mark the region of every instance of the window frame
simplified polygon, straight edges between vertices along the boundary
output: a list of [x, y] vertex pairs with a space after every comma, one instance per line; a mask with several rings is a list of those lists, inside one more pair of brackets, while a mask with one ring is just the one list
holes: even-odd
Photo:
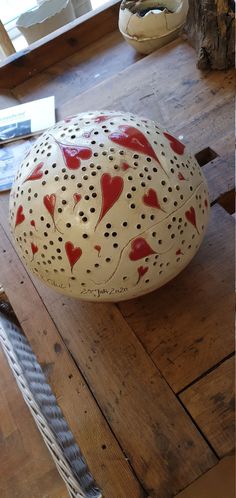
[[106, 4], [96, 9], [91, 11], [32, 44], [27, 48], [13, 54], [4, 59], [0, 65], [0, 89], [11, 89], [50, 66], [70, 55], [87, 46], [103, 36], [117, 29], [118, 25], [119, 8], [120, 4], [120, 0], [109, 0]]

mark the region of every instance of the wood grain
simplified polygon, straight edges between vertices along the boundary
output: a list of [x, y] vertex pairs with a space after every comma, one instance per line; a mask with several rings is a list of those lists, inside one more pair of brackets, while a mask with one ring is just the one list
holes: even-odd
[[[209, 468], [215, 460], [209, 449], [177, 402], [169, 387], [156, 368], [114, 305], [105, 305], [83, 304], [75, 300], [53, 296], [40, 285], [39, 290], [47, 305], [49, 311], [76, 362], [83, 373], [111, 427], [139, 479], [150, 494], [170, 497], [187, 482], [193, 481], [193, 477], [201, 473], [203, 468]], [[63, 313], [58, 312], [63, 305]], [[136, 434], [142, 435], [139, 439]]]
[[[135, 478], [126, 459], [100, 411], [84, 380], [69, 354], [56, 328], [18, 257], [12, 247], [2, 228], [0, 228], [0, 255], [1, 281], [25, 333], [40, 363], [43, 367], [53, 391], [68, 423], [86, 459], [91, 471], [98, 483], [104, 494], [104, 498], [115, 498], [119, 497], [127, 498], [127, 494], [133, 498], [144, 498], [143, 490]], [[1, 212], [1, 219], [6, 218], [6, 214]], [[211, 453], [208, 458], [211, 462]], [[29, 489], [29, 498], [32, 496]], [[1, 196], [0, 206], [3, 197]], [[7, 226], [7, 219], [4, 220]]]
[[119, 2], [116, 0], [110, 0], [107, 4], [82, 16], [32, 44], [27, 48], [15, 54], [8, 57], [0, 66], [0, 88], [6, 88], [10, 89], [58, 61], [78, 51], [106, 34], [111, 32], [117, 29], [117, 23], [119, 8]]
[[8, 364], [1, 348], [0, 349], [0, 466], [1, 470], [0, 485], [0, 494], [1, 498], [42, 498], [42, 496], [53, 498], [68, 498], [68, 494], [65, 486], [57, 471], [39, 432], [17, 386]]
[[234, 188], [234, 115], [233, 111], [234, 83], [233, 71], [203, 73], [196, 68], [194, 57], [194, 51], [189, 45], [178, 39], [167, 46], [142, 59], [120, 73], [83, 94], [73, 98], [58, 109], [58, 117], [62, 118], [68, 115], [92, 109], [112, 109], [133, 112], [158, 121], [185, 142], [193, 154], [198, 152], [208, 146], [216, 150], [218, 157], [202, 168], [209, 183], [210, 197], [212, 202], [225, 192]]
[[104, 36], [88, 46], [82, 49], [51, 66], [17, 86], [13, 89], [14, 95], [22, 102], [54, 95], [57, 109], [69, 100], [91, 87], [120, 71], [139, 60], [142, 56], [137, 54], [133, 47], [129, 46], [124, 40], [118, 30]]
[[194, 50], [186, 43], [179, 39], [143, 59], [95, 88], [91, 91], [87, 91], [84, 95], [74, 98], [60, 109], [59, 118], [70, 114], [94, 108], [98, 109], [107, 108], [133, 112], [157, 120], [177, 134], [183, 136], [182, 140], [195, 152], [221, 139], [223, 130], [226, 135], [232, 133], [233, 113], [232, 105], [234, 93], [234, 80], [233, 71], [203, 73], [196, 68], [194, 58]]
[[235, 33], [235, 7], [234, 2], [229, 2], [226, 0], [193, 0], [190, 4], [184, 29], [189, 39], [196, 49], [198, 67], [202, 69], [217, 69], [224, 70], [230, 67], [234, 66], [235, 54], [234, 31]]
[[235, 456], [231, 456], [223, 459], [215, 466], [179, 494], [178, 494], [176, 498], [220, 498], [224, 497], [231, 498], [235, 498]]
[[14, 53], [15, 53], [15, 49], [9, 36], [2, 22], [0, 20], [0, 47], [2, 48], [5, 55], [6, 56], [8, 56]]
[[[187, 393], [201, 382], [201, 377], [220, 362], [233, 351], [232, 266], [232, 244], [233, 217], [216, 204], [212, 209], [212, 216], [207, 236], [198, 254], [188, 268], [172, 282], [158, 291], [142, 298], [124, 303], [119, 306], [84, 303], [60, 296], [27, 274], [6, 237], [0, 231], [0, 277], [35, 352], [48, 373], [49, 380], [69, 423], [106, 498], [144, 498], [147, 493], [150, 497], [171, 498], [215, 464], [217, 458], [179, 400], [172, 391]], [[87, 86], [85, 79], [78, 84], [81, 74], [79, 66], [88, 67], [88, 85], [93, 84], [95, 72], [93, 65], [98, 50], [101, 69], [105, 39], [94, 43], [93, 47], [71, 57], [15, 89], [15, 95], [23, 101], [53, 90], [57, 97], [57, 105], [60, 116], [94, 108], [111, 108], [135, 112], [158, 120], [186, 142], [193, 153], [209, 147], [218, 155], [202, 167], [209, 181], [211, 201], [215, 203], [218, 198], [233, 188], [232, 157], [233, 82], [232, 73], [202, 73], [196, 69], [193, 49], [179, 40], [136, 63], [116, 76], [81, 94], [75, 95]], [[7, 217], [8, 195], [3, 193], [0, 197], [0, 218], [5, 231], [9, 234]], [[208, 427], [210, 442], [214, 439], [219, 442], [219, 436], [214, 433], [220, 413], [218, 408], [215, 425], [206, 412], [202, 424]], [[116, 40], [119, 45], [117, 33], [105, 38], [111, 42], [111, 50], [104, 55], [106, 75], [109, 62], [109, 53], [116, 53]], [[217, 383], [208, 382], [208, 391], [222, 392], [221, 377], [216, 374]], [[11, 418], [8, 425], [5, 421], [6, 431], [11, 431]], [[117, 61], [111, 63], [112, 70], [117, 71]], [[226, 399], [231, 397], [225, 383]], [[86, 64], [86, 54], [89, 54], [90, 62]], [[70, 76], [64, 74], [69, 67]], [[131, 52], [126, 60], [132, 60]], [[78, 66], [74, 81], [73, 74]]]
[[212, 209], [210, 222], [207, 234], [198, 253], [190, 264], [179, 276], [162, 288], [150, 294], [139, 299], [120, 303], [119, 308], [122, 312], [124, 317], [135, 332], [174, 391], [178, 392], [195, 379], [224, 358], [234, 350], [234, 323], [233, 310], [234, 306], [233, 283], [233, 237], [234, 223], [230, 215], [216, 204]]
[[[101, 409], [140, 481], [149, 494], [169, 498], [211, 467], [216, 462], [216, 458], [186, 413], [126, 322], [115, 305], [85, 303], [58, 295], [34, 279], [40, 295], [46, 305], [52, 319], [94, 395]], [[75, 416], [83, 420], [82, 411], [78, 414], [78, 409], [73, 406], [73, 414], [66, 412], [61, 403], [60, 392], [62, 383], [68, 377], [62, 355], [61, 362], [49, 381], [59, 397], [59, 401], [73, 431]], [[3, 284], [17, 313], [23, 320], [23, 325], [27, 336], [31, 339], [25, 318], [22, 309], [24, 298], [21, 292], [21, 299], [14, 303], [13, 291], [9, 296], [9, 282], [6, 273], [12, 271], [8, 264], [4, 274]], [[41, 354], [45, 358], [48, 347], [51, 342], [48, 333], [44, 340], [44, 345], [40, 342]], [[47, 329], [41, 310], [36, 310], [39, 314], [43, 330]], [[0, 202], [0, 218], [5, 219], [4, 202]], [[82, 445], [82, 437], [80, 433], [78, 439], [86, 456], [89, 449]], [[21, 288], [16, 272], [14, 277], [14, 287]], [[36, 306], [31, 302], [28, 306], [31, 311]], [[98, 472], [97, 467], [93, 472], [95, 479]], [[3, 221], [5, 230], [8, 230], [7, 222]], [[116, 479], [122, 479], [120, 475], [116, 472]], [[96, 463], [91, 461], [91, 471]], [[37, 348], [33, 341], [32, 346], [36, 352]], [[118, 481], [116, 485], [116, 496], [120, 496], [117, 490]], [[90, 453], [94, 444], [90, 441]], [[23, 283], [22, 292], [26, 289]], [[88, 412], [92, 416], [91, 408]], [[72, 397], [72, 385], [70, 395]]]
[[233, 357], [224, 362], [211, 372], [186, 390], [180, 394], [180, 398], [208, 440], [214, 448], [220, 458], [234, 451], [235, 445], [234, 429], [235, 415], [235, 390], [234, 386], [235, 376], [235, 358]]

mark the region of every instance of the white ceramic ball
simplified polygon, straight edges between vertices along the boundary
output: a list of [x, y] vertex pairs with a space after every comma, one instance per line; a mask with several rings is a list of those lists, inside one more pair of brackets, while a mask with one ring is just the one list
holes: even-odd
[[122, 112], [100, 111], [79, 114], [58, 123], [39, 138], [19, 168], [10, 197], [10, 224], [16, 247], [26, 266], [48, 285], [65, 294], [86, 300], [103, 301], [118, 301], [128, 299], [153, 291], [173, 278], [190, 262], [200, 245], [206, 228], [209, 212], [209, 203], [207, 187], [200, 168], [195, 158], [186, 153], [184, 145], [153, 121]]

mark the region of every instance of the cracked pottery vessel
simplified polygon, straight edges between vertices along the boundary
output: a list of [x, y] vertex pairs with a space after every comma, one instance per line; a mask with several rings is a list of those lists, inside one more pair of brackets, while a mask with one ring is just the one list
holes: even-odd
[[187, 15], [189, 5], [187, 0], [143, 0], [139, 2], [130, 0], [123, 0], [120, 7], [119, 16], [119, 29], [125, 40], [135, 48], [138, 52], [146, 54], [150, 53], [177, 38], [185, 22]]
[[10, 224], [17, 251], [27, 268], [51, 287], [67, 295], [90, 301], [120, 301], [143, 295], [165, 284], [185, 268], [197, 251], [205, 233], [209, 214], [209, 201], [206, 183], [196, 159], [187, 153], [183, 144], [153, 121], [122, 112], [102, 111], [82, 113], [64, 120], [45, 132], [35, 143], [18, 170], [10, 198]]

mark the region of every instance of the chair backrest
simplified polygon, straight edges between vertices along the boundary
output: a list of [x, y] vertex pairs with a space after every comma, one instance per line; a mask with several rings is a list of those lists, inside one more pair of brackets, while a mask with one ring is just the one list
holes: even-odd
[[[0, 343], [15, 377], [20, 390], [30, 410], [56, 465], [58, 471], [65, 482], [71, 498], [102, 498], [101, 493], [88, 469], [87, 465], [79, 448], [57, 403], [56, 399], [36, 358], [26, 338], [18, 326], [8, 319], [4, 314], [0, 312]], [[0, 311], [6, 309], [2, 303], [0, 303]]]

